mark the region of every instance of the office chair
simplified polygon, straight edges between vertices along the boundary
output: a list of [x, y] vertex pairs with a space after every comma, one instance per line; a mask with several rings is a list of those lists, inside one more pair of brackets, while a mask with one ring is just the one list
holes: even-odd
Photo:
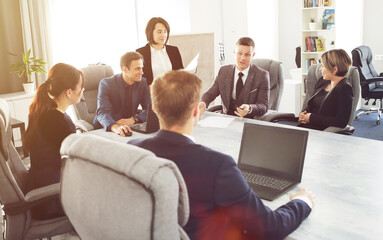
[[372, 64], [372, 54], [371, 49], [367, 46], [363, 45], [352, 50], [352, 56], [353, 66], [357, 67], [359, 72], [361, 88], [362, 88], [362, 96], [366, 101], [367, 106], [370, 99], [374, 99], [373, 105], [375, 105], [377, 100], [381, 101], [378, 108], [373, 108], [359, 112], [355, 118], [358, 119], [360, 115], [364, 113], [368, 114], [374, 112], [378, 113], [376, 124], [379, 125], [381, 118], [381, 112], [383, 109], [383, 102], [382, 104], [383, 96], [383, 85], [381, 84], [383, 81], [383, 73], [377, 74]]
[[1, 140], [0, 147], [0, 203], [5, 214], [4, 217], [5, 227], [3, 235], [5, 239], [15, 240], [34, 239], [46, 238], [74, 231], [67, 217], [60, 217], [47, 220], [39, 220], [32, 218], [30, 209], [36, 205], [50, 199], [59, 197], [59, 184], [55, 184], [43, 187], [26, 192], [26, 182], [28, 175], [27, 170], [21, 160], [11, 140], [12, 131], [10, 125], [10, 115], [8, 106], [6, 101], [0, 98], [0, 136]]
[[81, 69], [84, 73], [85, 77], [85, 80], [83, 96], [80, 101], [80, 102], [74, 105], [73, 106], [76, 118], [74, 122], [76, 126], [80, 131], [85, 132], [93, 130], [93, 121], [95, 117], [97, 109], [97, 104], [98, 90], [99, 82], [104, 78], [109, 77], [113, 75], [113, 71], [111, 67], [107, 65], [91, 65]]
[[[269, 72], [270, 76], [270, 90], [269, 109], [264, 115], [260, 116], [255, 116], [254, 119], [266, 121], [270, 121], [270, 114], [275, 112], [279, 109], [280, 102], [282, 95], [284, 83], [282, 63], [281, 62], [269, 59], [253, 59], [252, 62], [254, 64], [258, 67], [263, 69]], [[208, 108], [208, 111], [222, 113], [222, 105], [216, 105]]]
[[[324, 131], [338, 133], [347, 135], [351, 135], [355, 131], [354, 127], [351, 126], [357, 106], [359, 101], [360, 95], [360, 89], [359, 74], [357, 68], [353, 66], [351, 66], [346, 76], [347, 79], [353, 89], [353, 97], [354, 95], [352, 106], [352, 110], [349, 118], [348, 125], [344, 128], [334, 127], [332, 126], [325, 129]], [[302, 110], [306, 108], [308, 102], [315, 92], [315, 86], [317, 82], [322, 76], [322, 74], [320, 70], [321, 64], [314, 64], [310, 66], [306, 82], [306, 86], [307, 90], [305, 98], [302, 106]], [[298, 119], [294, 113], [276, 113], [270, 117], [272, 122], [285, 121], [292, 121], [296, 122]]]
[[132, 145], [116, 142], [97, 136], [89, 134], [72, 134], [65, 139], [60, 150], [63, 157], [63, 161], [61, 185], [61, 199], [63, 208], [81, 239], [143, 239], [189, 239], [182, 228], [187, 222], [189, 215], [189, 207], [187, 190], [182, 176], [176, 165], [171, 161], [157, 157], [152, 153], [146, 150]]

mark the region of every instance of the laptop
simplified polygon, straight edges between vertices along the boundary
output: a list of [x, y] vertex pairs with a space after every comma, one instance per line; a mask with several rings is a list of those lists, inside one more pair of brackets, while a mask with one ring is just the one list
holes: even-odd
[[159, 130], [159, 122], [157, 116], [153, 111], [152, 108], [152, 104], [149, 104], [147, 110], [147, 115], [146, 122], [142, 123], [135, 124], [129, 127], [132, 129], [132, 130], [138, 132], [146, 134], [155, 132]]
[[272, 201], [301, 182], [302, 174], [308, 137], [308, 131], [274, 126], [270, 126], [246, 123], [244, 125], [238, 162], [238, 166], [249, 185], [260, 198]]
[[183, 70], [191, 73], [195, 73], [197, 72], [198, 60], [200, 55], [198, 52], [196, 55], [190, 62], [185, 69]]

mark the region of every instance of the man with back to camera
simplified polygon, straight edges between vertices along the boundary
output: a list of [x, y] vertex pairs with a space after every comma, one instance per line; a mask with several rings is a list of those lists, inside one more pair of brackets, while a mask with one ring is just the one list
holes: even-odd
[[226, 114], [242, 117], [252, 118], [255, 116], [260, 116], [265, 114], [268, 110], [270, 90], [270, 82], [269, 73], [253, 64], [250, 63], [255, 54], [254, 50], [255, 46], [254, 41], [248, 37], [242, 37], [237, 41], [235, 51], [234, 51], [236, 58], [236, 65], [226, 65], [221, 67], [217, 76], [214, 82], [208, 91], [203, 94], [202, 99], [206, 106], [206, 107], [219, 95], [221, 96], [223, 113]]
[[291, 201], [274, 211], [263, 204], [261, 200], [248, 185], [232, 157], [213, 150], [195, 143], [192, 134], [193, 128], [197, 123], [204, 108], [204, 104], [199, 101], [202, 82], [196, 75], [183, 71], [170, 71], [154, 80], [151, 88], [152, 106], [159, 119], [160, 129], [154, 137], [143, 139], [132, 139], [128, 143], [144, 148], [153, 152], [156, 156], [168, 159], [176, 163], [182, 174], [188, 190], [190, 209], [190, 215], [188, 223], [184, 228], [190, 239], [235, 239], [242, 238], [244, 233], [250, 239], [282, 239], [296, 229], [305, 218], [310, 214], [313, 203], [312, 195], [304, 189], [290, 196]]
[[[103, 128], [107, 131], [112, 131], [119, 135], [124, 136], [132, 134], [130, 127], [134, 123], [146, 122], [147, 108], [151, 101], [148, 86], [145, 78], [142, 78], [143, 72], [143, 58], [141, 54], [136, 52], [128, 52], [120, 58], [120, 65], [122, 73], [101, 80], [99, 87], [96, 117], [95, 118], [93, 124], [95, 128]], [[136, 115], [138, 105], [141, 105], [143, 111]]]

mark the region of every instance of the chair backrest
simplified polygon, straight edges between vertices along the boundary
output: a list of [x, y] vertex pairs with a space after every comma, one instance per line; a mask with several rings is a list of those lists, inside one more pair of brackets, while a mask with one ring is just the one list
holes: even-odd
[[97, 107], [98, 86], [100, 81], [104, 78], [109, 77], [113, 75], [113, 71], [111, 66], [105, 65], [93, 65], [80, 69], [84, 72], [85, 78], [85, 82], [84, 87], [85, 89], [81, 101], [73, 106], [76, 114], [77, 119], [81, 119], [84, 120], [93, 126], [93, 121], [96, 113]]
[[12, 132], [10, 124], [10, 114], [7, 102], [0, 98], [0, 141], [1, 139], [0, 148], [0, 201], [7, 216], [7, 222], [6, 239], [24, 239], [24, 231], [26, 224], [27, 215], [25, 212], [9, 216], [7, 212], [8, 207], [16, 207], [25, 201], [25, 182], [27, 175], [27, 171], [13, 145], [11, 140]]
[[[348, 82], [349, 82], [353, 89], [353, 93], [354, 99], [353, 97], [352, 111], [349, 120], [348, 125], [351, 125], [354, 117], [355, 112], [357, 108], [361, 92], [360, 82], [359, 77], [359, 73], [357, 68], [353, 66], [351, 66], [346, 76]], [[308, 102], [311, 97], [315, 92], [315, 86], [317, 82], [322, 76], [322, 74], [320, 70], [321, 64], [314, 64], [310, 66], [308, 74], [306, 81], [306, 88], [307, 90], [303, 105], [302, 104], [302, 109], [306, 108]]]
[[0, 167], [1, 165], [0, 174], [0, 202], [4, 205], [17, 202], [24, 200], [24, 193], [26, 192], [25, 183], [28, 172], [16, 150], [11, 140], [12, 134], [10, 123], [10, 114], [7, 102], [0, 98], [0, 134], [1, 139], [0, 148], [1, 154]]
[[280, 103], [280, 102], [282, 95], [284, 83], [283, 74], [282, 64], [281, 62], [269, 59], [253, 59], [252, 62], [254, 64], [258, 67], [263, 69], [269, 72], [270, 78], [270, 90], [269, 109], [272, 110], [278, 110]]
[[90, 134], [72, 134], [64, 140], [61, 149], [61, 153], [64, 159], [62, 171], [61, 188], [61, 199], [64, 210], [77, 232], [82, 239], [181, 239], [188, 239], [181, 227], [187, 223], [189, 212], [189, 207], [187, 191], [182, 175], [175, 164], [168, 160], [156, 157], [153, 153], [132, 145], [116, 142]]
[[352, 58], [353, 66], [357, 67], [360, 75], [360, 81], [363, 82], [371, 78], [377, 77], [378, 75], [372, 64], [372, 60], [373, 58], [371, 50], [368, 46], [363, 45], [356, 48], [352, 50]]
[[378, 87], [378, 83], [368, 83], [368, 80], [372, 78], [378, 77], [378, 75], [372, 64], [372, 59], [373, 59], [371, 50], [368, 46], [362, 45], [352, 50], [352, 61], [353, 66], [357, 67], [359, 74], [362, 92], [362, 94], [361, 94], [363, 98], [369, 98], [370, 92], [370, 90], [374, 89]]

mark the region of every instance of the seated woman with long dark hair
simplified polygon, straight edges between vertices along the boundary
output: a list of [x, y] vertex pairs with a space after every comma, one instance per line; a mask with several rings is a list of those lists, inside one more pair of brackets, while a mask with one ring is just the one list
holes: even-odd
[[[75, 126], [70, 118], [65, 112], [69, 106], [80, 101], [83, 92], [84, 80], [84, 75], [81, 71], [70, 65], [62, 63], [58, 63], [51, 68], [48, 74], [48, 78], [44, 83], [40, 85], [33, 101], [30, 107], [28, 128], [23, 137], [23, 144], [30, 152], [31, 166], [29, 172], [28, 190], [34, 189], [56, 183], [60, 182], [61, 166], [61, 157], [59, 151], [63, 140], [69, 135], [76, 132]], [[52, 201], [46, 202], [32, 209], [32, 214], [34, 218], [45, 219], [64, 215], [58, 198]]]
[[334, 49], [326, 52], [322, 54], [322, 65], [321, 69], [323, 77], [317, 81], [315, 92], [308, 102], [307, 107], [299, 115], [298, 121], [300, 122], [299, 126], [320, 130], [323, 130], [331, 126], [342, 128], [346, 127], [348, 123], [352, 109], [353, 97], [353, 93], [352, 86], [347, 82], [346, 75], [351, 65], [351, 60], [348, 54], [342, 49]]

